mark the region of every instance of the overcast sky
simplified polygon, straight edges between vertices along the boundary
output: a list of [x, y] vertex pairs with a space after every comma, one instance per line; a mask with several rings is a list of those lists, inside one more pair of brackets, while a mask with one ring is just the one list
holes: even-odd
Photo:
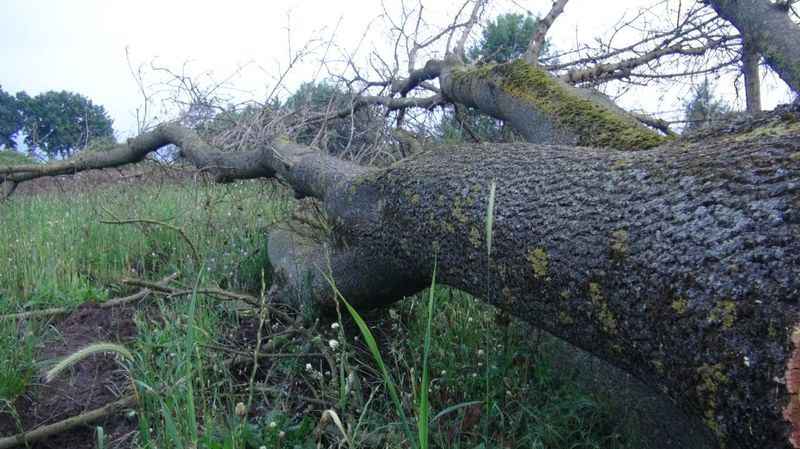
[[[159, 0], [120, 1], [114, 0], [0, 0], [0, 58], [3, 62], [0, 84], [8, 92], [25, 91], [32, 95], [49, 90], [67, 90], [80, 93], [105, 106], [114, 120], [118, 137], [128, 137], [136, 132], [136, 109], [143, 101], [125, 58], [127, 48], [134, 66], [154, 64], [178, 71], [186, 64], [188, 74], [204, 79], [221, 80], [235, 74], [226, 93], [236, 99], [263, 99], [288, 61], [289, 44], [295, 52], [309, 39], [335, 37], [336, 48], [331, 48], [327, 54], [339, 57], [341, 48], [364, 55], [373, 48], [388, 48], [385, 20], [379, 19], [382, 9], [379, 0], [263, 0], [259, 1], [229, 0], [223, 2]], [[621, 17], [649, 4], [654, 0], [571, 0], [548, 36], [561, 49], [573, 47], [576, 41], [606, 35]], [[685, 88], [669, 93], [653, 89], [622, 99], [624, 106], [674, 111], [686, 95]], [[506, 11], [526, 9], [543, 15], [550, 8], [551, 0], [495, 0], [487, 17]], [[318, 63], [327, 46], [321, 45], [316, 57], [310, 57], [292, 73], [288, 86], [293, 89], [302, 81], [325, 76]], [[425, 5], [426, 17], [432, 26], [445, 25], [451, 18], [450, 1], [430, 0]], [[766, 108], [788, 100], [788, 93], [780, 83], [772, 81], [764, 84]], [[384, 0], [390, 9], [397, 9], [400, 0]], [[723, 86], [720, 91], [732, 96], [732, 91]]]

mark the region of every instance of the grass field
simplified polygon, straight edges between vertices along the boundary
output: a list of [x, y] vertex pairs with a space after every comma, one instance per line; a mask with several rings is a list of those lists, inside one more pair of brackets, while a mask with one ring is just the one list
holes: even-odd
[[[71, 311], [88, 302], [98, 304], [138, 291], [122, 278], [156, 281], [176, 272], [181, 275], [176, 283], [187, 293], [179, 295], [149, 295], [130, 311], [135, 336], [119, 342], [134, 356], [111, 358], [122, 382], [116, 386], [120, 395], [135, 389], [139, 401], [122, 422], [92, 431], [84, 447], [186, 448], [335, 447], [366, 448], [425, 447], [446, 448], [634, 448], [620, 421], [605, 403], [578, 387], [569, 372], [557, 370], [551, 360], [559, 344], [460, 292], [440, 287], [364, 317], [391, 378], [385, 378], [364, 334], [346, 311], [326, 321], [295, 315], [270, 303], [261, 274], [266, 264], [266, 230], [289, 215], [293, 203], [283, 190], [263, 181], [219, 185], [187, 183], [178, 185], [113, 188], [73, 195], [49, 194], [18, 196], [0, 206], [0, 315], [65, 306]], [[58, 318], [0, 321], [0, 408], [24, 428], [19, 405], [41, 387], [41, 373], [55, 362], [44, 356], [68, 336]], [[261, 308], [246, 307], [239, 301], [221, 301], [218, 296], [196, 293], [209, 287], [248, 293], [260, 301]], [[60, 376], [77, 375], [81, 362]]]

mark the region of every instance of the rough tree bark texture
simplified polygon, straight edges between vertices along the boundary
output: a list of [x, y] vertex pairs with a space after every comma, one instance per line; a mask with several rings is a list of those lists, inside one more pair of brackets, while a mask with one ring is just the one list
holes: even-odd
[[[798, 392], [800, 361], [796, 332], [800, 323], [800, 115], [794, 111], [762, 116], [760, 126], [733, 134], [706, 135], [641, 152], [520, 144], [470, 145], [429, 149], [384, 170], [373, 170], [332, 183], [323, 198], [340, 240], [327, 251], [310, 244], [300, 247], [303, 260], [317, 262], [298, 270], [298, 258], [286, 256], [286, 235], [272, 236], [270, 253], [285, 287], [330, 305], [330, 288], [320, 272], [331, 272], [344, 297], [361, 307], [376, 307], [426, 287], [437, 257], [439, 280], [490, 302], [649, 381], [699, 415], [727, 447], [758, 448], [798, 447]], [[492, 256], [487, 259], [484, 229], [489, 183], [497, 182]]]
[[800, 92], [800, 44], [800, 28], [792, 22], [787, 12], [785, 0], [773, 3], [767, 0], [712, 0], [708, 1], [721, 17], [730, 22], [742, 33], [744, 40], [748, 42], [760, 52], [767, 62], [790, 87], [795, 92]]

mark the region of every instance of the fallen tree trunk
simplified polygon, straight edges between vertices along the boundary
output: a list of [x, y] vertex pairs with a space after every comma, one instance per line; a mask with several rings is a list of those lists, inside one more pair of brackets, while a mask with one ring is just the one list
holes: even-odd
[[[800, 332], [800, 242], [800, 112], [787, 109], [777, 113], [759, 115], [756, 120], [642, 151], [624, 151], [578, 147], [514, 144], [431, 146], [388, 168], [363, 168], [291, 142], [273, 142], [245, 153], [224, 154], [208, 146], [192, 131], [169, 123], [105, 153], [90, 153], [49, 166], [0, 167], [0, 180], [11, 182], [137, 161], [165, 144], [178, 144], [186, 158], [223, 181], [258, 176], [283, 178], [298, 194], [322, 200], [332, 235], [308, 239], [290, 231], [272, 233], [269, 251], [275, 275], [274, 295], [286, 301], [330, 307], [333, 299], [327, 273], [345, 297], [359, 307], [377, 307], [424, 289], [438, 259], [440, 282], [467, 291], [629, 371], [664, 392], [701, 417], [725, 446], [749, 448], [798, 447], [800, 423]], [[490, 183], [496, 182], [492, 251], [487, 256], [486, 215]]]
[[[328, 272], [344, 296], [359, 307], [377, 307], [423, 289], [429, 282], [434, 262], [438, 258], [437, 280], [481, 298], [635, 374], [666, 393], [703, 418], [724, 446], [754, 448], [798, 447], [800, 367], [800, 314], [800, 128], [797, 111], [733, 134], [707, 135], [642, 152], [518, 144], [468, 145], [430, 149], [384, 170], [373, 170], [335, 185], [323, 198], [340, 243], [288, 242], [294, 237], [282, 232], [270, 238], [270, 255], [283, 288], [284, 300], [331, 305], [331, 289], [323, 274]], [[485, 225], [490, 183], [497, 182], [492, 252], [487, 258]]]

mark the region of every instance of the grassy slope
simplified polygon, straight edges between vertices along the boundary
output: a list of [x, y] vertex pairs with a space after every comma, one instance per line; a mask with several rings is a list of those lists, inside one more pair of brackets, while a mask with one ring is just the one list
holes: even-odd
[[[140, 432], [136, 440], [137, 447], [315, 447], [317, 440], [313, 432], [326, 402], [340, 416], [352, 447], [409, 447], [373, 362], [351, 322], [310, 326], [306, 339], [281, 332], [283, 324], [266, 315], [261, 321], [232, 312], [230, 307], [203, 296], [170, 301], [152, 301], [157, 307], [137, 313], [138, 340], [131, 345], [136, 359], [127, 366], [143, 398], [138, 411]], [[252, 182], [225, 186], [176, 186], [165, 188], [113, 189], [67, 198], [58, 195], [17, 198], [0, 206], [0, 314], [101, 300], [128, 293], [114, 284], [117, 279], [131, 275], [153, 280], [178, 270], [186, 284], [218, 285], [233, 290], [259, 291], [265, 227], [287, 212], [288, 201], [265, 184]], [[456, 291], [437, 289], [430, 356], [432, 417], [451, 406], [463, 405], [432, 421], [431, 447], [463, 448], [484, 447], [608, 448], [627, 447], [609, 408], [575, 386], [568, 373], [554, 371], [549, 359], [554, 342], [535, 338], [531, 329]], [[411, 416], [418, 397], [426, 316], [424, 295], [368, 317]], [[0, 399], [10, 401], [24, 390], [35, 371], [36, 345], [47, 341], [46, 326], [26, 326], [23, 333], [15, 323], [0, 320]], [[208, 348], [235, 348], [237, 330], [255, 323], [262, 329], [263, 347], [288, 355], [270, 361], [269, 369], [229, 369], [232, 349], [217, 351]], [[199, 262], [193, 261], [186, 241], [175, 230], [160, 226], [102, 224], [99, 220], [123, 220], [131, 217], [158, 220], [183, 229], [198, 251]], [[328, 350], [339, 371], [332, 373], [321, 357], [304, 356], [322, 343], [330, 348], [332, 339], [336, 350]], [[327, 427], [322, 441], [333, 448], [344, 436], [334, 427]], [[298, 391], [315, 399], [298, 408]], [[234, 413], [239, 402], [250, 412], [245, 418]], [[252, 347], [238, 349], [252, 354]]]

